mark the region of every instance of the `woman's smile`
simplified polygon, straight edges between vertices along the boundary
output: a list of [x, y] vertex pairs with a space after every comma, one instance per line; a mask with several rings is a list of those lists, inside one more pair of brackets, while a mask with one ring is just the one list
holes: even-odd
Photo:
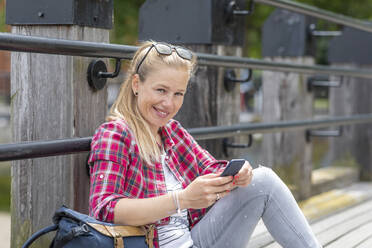
[[165, 111], [162, 110], [154, 106], [155, 107], [153, 107], [157, 115], [161, 118], [166, 118], [168, 116], [169, 112]]

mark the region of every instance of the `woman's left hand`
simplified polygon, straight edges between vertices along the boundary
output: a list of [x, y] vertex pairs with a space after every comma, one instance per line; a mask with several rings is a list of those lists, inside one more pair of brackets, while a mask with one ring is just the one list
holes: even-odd
[[234, 176], [233, 183], [234, 185], [242, 187], [247, 186], [249, 185], [253, 177], [252, 168], [249, 162], [247, 161], [246, 160], [244, 164], [238, 173]]

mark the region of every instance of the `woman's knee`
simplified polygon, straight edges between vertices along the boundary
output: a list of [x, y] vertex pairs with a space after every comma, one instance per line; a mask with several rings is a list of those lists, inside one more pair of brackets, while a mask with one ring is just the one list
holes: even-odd
[[259, 166], [259, 167], [253, 170], [253, 179], [251, 184], [255, 186], [258, 185], [263, 188], [261, 189], [263, 190], [267, 190], [271, 191], [277, 186], [281, 187], [284, 185], [282, 181], [278, 176], [271, 168], [263, 166]]
[[228, 197], [235, 197], [239, 199], [243, 199], [254, 198], [260, 196], [264, 196], [266, 197], [272, 194], [277, 189], [285, 187], [284, 183], [281, 180], [274, 171], [270, 168], [263, 166], [261, 166], [253, 170], [253, 177], [251, 182], [248, 186], [244, 187], [240, 187], [235, 190], [233, 190], [233, 194]]
[[259, 167], [254, 169], [253, 172], [253, 180], [255, 180], [261, 182], [265, 181], [266, 182], [270, 182], [277, 177], [276, 173], [270, 168], [265, 166], [260, 165]]

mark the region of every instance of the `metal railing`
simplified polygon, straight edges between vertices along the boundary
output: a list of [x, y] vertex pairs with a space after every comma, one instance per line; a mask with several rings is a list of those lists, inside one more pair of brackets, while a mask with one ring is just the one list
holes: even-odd
[[[130, 59], [138, 48], [133, 46], [57, 39], [27, 36], [4, 33], [0, 33], [0, 50], [5, 50], [17, 52], [26, 52], [91, 57]], [[288, 121], [268, 123], [241, 124], [228, 126], [194, 128], [187, 130], [198, 140], [213, 139], [253, 133], [261, 133], [285, 131], [297, 129], [305, 129], [372, 122], [372, 114], [336, 117], [319, 120]], [[256, 59], [197, 53], [199, 65], [267, 70], [311, 74], [327, 74], [368, 78], [372, 78], [372, 71], [361, 69], [355, 69], [315, 65], [311, 66], [267, 61]], [[0, 161], [12, 160], [70, 154], [80, 152], [86, 152], [90, 150], [91, 137], [79, 138], [6, 144], [0, 145]], [[255, 0], [255, 2], [266, 4], [282, 8], [331, 21], [336, 23], [366, 31], [372, 32], [372, 24], [306, 5], [286, 0]]]
[[[133, 46], [112, 44], [92, 42], [67, 40], [19, 35], [6, 33], [0, 33], [0, 50], [6, 50], [18, 52], [26, 52], [77, 56], [109, 58], [131, 59], [138, 47]], [[197, 53], [199, 65], [224, 67], [239, 68], [248, 68], [262, 70], [266, 70], [288, 72], [310, 74], [329, 74], [343, 76], [348, 76], [366, 78], [372, 78], [372, 71], [364, 69], [355, 69], [339, 67], [335, 67], [316, 65], [312, 66], [268, 61], [264, 60], [231, 56], [224, 56], [201, 53]]]
[[372, 32], [372, 22], [363, 21], [329, 11], [321, 9], [315, 7], [300, 3], [292, 1], [286, 0], [254, 0], [254, 2], [265, 4], [272, 6], [281, 8], [295, 12], [322, 19], [353, 28], [369, 32]]
[[[194, 128], [188, 129], [188, 131], [196, 140], [203, 140], [221, 138], [254, 133], [264, 133], [297, 130], [303, 130], [313, 128], [321, 128], [335, 126], [357, 124], [372, 122], [372, 114], [365, 114], [363, 115], [358, 115], [341, 117], [337, 117], [315, 120], [287, 121], [267, 123], [254, 123], [225, 126]], [[41, 141], [6, 144], [0, 145], [0, 161], [4, 161], [24, 159], [71, 154], [72, 153], [85, 152], [90, 151], [90, 147], [91, 137], [86, 137], [84, 138], [60, 139], [61, 140]]]

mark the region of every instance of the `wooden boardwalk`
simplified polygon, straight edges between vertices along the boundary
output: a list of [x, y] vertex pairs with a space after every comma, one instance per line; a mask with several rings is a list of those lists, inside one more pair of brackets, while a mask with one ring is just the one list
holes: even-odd
[[[372, 248], [372, 200], [369, 196], [368, 199], [363, 199], [354, 205], [325, 217], [317, 221], [312, 222], [311, 226], [316, 236], [324, 248]], [[277, 243], [276, 243], [266, 229], [263, 223], [260, 222], [253, 234], [248, 247], [251, 248], [271, 248], [282, 247]], [[372, 191], [371, 187], [369, 192]]]

